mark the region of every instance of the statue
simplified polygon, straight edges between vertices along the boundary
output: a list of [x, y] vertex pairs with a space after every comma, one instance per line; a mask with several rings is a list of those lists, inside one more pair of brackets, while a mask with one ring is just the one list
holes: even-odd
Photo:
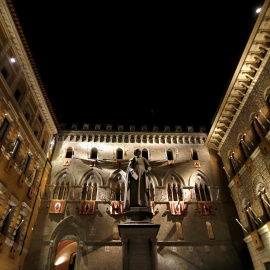
[[146, 207], [150, 208], [149, 185], [149, 180], [148, 175], [151, 169], [150, 165], [147, 159], [141, 156], [141, 152], [138, 148], [134, 152], [134, 157], [130, 161], [127, 169], [126, 176], [124, 207], [125, 211], [131, 207]]

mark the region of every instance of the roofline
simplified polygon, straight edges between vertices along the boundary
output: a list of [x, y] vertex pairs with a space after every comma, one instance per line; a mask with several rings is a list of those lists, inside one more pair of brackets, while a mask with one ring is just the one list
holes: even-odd
[[48, 108], [53, 120], [57, 130], [59, 131], [60, 130], [60, 126], [53, 108], [46, 91], [40, 75], [39, 73], [33, 57], [30, 49], [25, 36], [21, 25], [18, 17], [15, 10], [12, 0], [6, 0], [6, 2], [15, 25], [18, 33], [27, 55], [33, 71], [36, 77], [37, 81], [42, 93]]
[[[265, 0], [265, 1], [259, 16], [257, 19], [247, 43], [243, 53], [240, 59], [233, 76], [227, 90], [224, 95], [222, 99], [220, 100], [220, 104], [218, 108], [217, 109], [212, 121], [212, 126], [209, 132], [206, 142], [206, 146], [210, 147], [211, 142], [210, 142], [212, 135], [213, 135], [221, 116], [225, 107], [236, 82], [241, 71], [243, 65], [247, 56], [249, 53], [250, 49], [253, 44], [255, 37], [264, 18], [269, 6], [270, 0]], [[237, 116], [237, 113], [234, 117], [234, 120]]]

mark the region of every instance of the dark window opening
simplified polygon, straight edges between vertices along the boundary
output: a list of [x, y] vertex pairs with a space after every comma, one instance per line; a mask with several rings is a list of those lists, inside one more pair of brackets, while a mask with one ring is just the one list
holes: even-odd
[[45, 143], [45, 141], [43, 140], [41, 145], [42, 149], [44, 149]]
[[198, 155], [196, 150], [193, 150], [193, 157], [192, 155], [193, 160], [199, 160]]
[[118, 149], [117, 152], [117, 157], [115, 158], [119, 159], [123, 159], [123, 153], [122, 149]]
[[147, 149], [143, 149], [142, 152], [142, 157], [146, 158], [148, 161], [149, 156], [148, 158], [148, 150]]
[[97, 148], [92, 148], [91, 153], [90, 159], [97, 159], [98, 153]]
[[170, 150], [167, 150], [167, 159], [169, 160], [173, 160], [173, 154], [172, 150], [168, 149]]
[[7, 78], [9, 74], [7, 70], [5, 69], [7, 68], [3, 68], [1, 71], [2, 74], [5, 79], [7, 79]]
[[64, 158], [72, 158], [73, 153], [72, 148], [68, 148], [68, 149], [66, 153], [66, 157]]
[[21, 93], [19, 89], [17, 89], [14, 94], [14, 99], [15, 97], [16, 101], [18, 101], [21, 95]]
[[25, 117], [28, 122], [30, 118], [30, 115], [27, 111], [25, 114]]
[[0, 131], [0, 141], [2, 141], [5, 135], [8, 128], [9, 124], [8, 120], [5, 118], [1, 126]]

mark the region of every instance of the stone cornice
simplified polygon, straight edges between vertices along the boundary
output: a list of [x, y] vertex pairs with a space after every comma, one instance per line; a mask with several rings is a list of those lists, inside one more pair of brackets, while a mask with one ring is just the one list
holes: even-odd
[[269, 20], [270, 16], [269, 0], [266, 0], [249, 39], [238, 65], [232, 79], [214, 119], [213, 124], [206, 141], [206, 145], [208, 148], [212, 148], [218, 151], [220, 150], [237, 118], [260, 76], [270, 56], [269, 45], [267, 45], [270, 35], [270, 24]]
[[45, 118], [51, 133], [56, 134], [58, 127], [58, 123], [47, 95], [38, 73], [37, 69], [35, 65], [22, 30], [21, 28], [13, 6], [11, 0], [0, 0], [0, 19], [10, 42], [10, 44], [15, 55], [14, 56], [17, 62], [22, 69], [29, 86], [31, 92], [36, 100], [40, 110]]

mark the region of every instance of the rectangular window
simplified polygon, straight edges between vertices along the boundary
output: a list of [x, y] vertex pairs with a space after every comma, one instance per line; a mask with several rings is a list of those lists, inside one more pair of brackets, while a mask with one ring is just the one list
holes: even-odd
[[2, 142], [6, 134], [7, 128], [8, 130], [9, 123], [7, 119], [5, 118], [0, 128], [0, 141]]
[[15, 142], [12, 150], [11, 153], [12, 158], [15, 159], [16, 156], [21, 142], [19, 139], [15, 139], [17, 140]]
[[23, 165], [22, 172], [25, 174], [30, 163], [30, 159], [31, 159], [30, 155], [27, 155], [26, 159], [25, 160]]

